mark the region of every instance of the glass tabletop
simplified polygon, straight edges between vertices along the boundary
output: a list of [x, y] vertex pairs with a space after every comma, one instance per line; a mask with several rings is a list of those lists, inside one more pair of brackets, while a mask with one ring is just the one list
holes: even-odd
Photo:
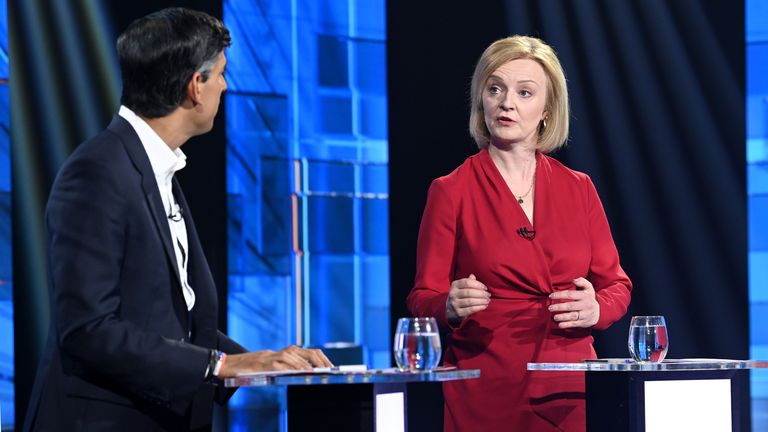
[[760, 360], [743, 360], [700, 358], [676, 359], [667, 359], [659, 363], [639, 363], [627, 358], [612, 358], [608, 359], [585, 360], [574, 363], [528, 363], [527, 369], [537, 371], [673, 371], [696, 370], [721, 370], [754, 369], [768, 368], [768, 361]]
[[227, 387], [256, 386], [290, 385], [356, 384], [381, 383], [430, 382], [437, 382], [454, 380], [479, 378], [481, 370], [477, 369], [460, 370], [455, 368], [439, 368], [429, 372], [415, 372], [401, 371], [395, 367], [386, 369], [375, 369], [363, 371], [308, 372], [299, 371], [258, 373], [239, 376], [235, 378], [226, 379], [223, 384]]

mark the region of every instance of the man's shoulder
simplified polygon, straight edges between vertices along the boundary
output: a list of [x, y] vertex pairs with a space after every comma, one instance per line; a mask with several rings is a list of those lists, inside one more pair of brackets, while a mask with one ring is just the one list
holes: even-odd
[[140, 191], [143, 177], [138, 165], [130, 155], [125, 142], [129, 139], [111, 129], [107, 128], [80, 144], [66, 160], [59, 170], [51, 188], [46, 212], [50, 215], [60, 210], [62, 204], [93, 200], [97, 200], [106, 205], [135, 196]]
[[135, 134], [131, 135], [132, 130], [127, 122], [123, 119], [117, 116], [109, 126], [97, 134], [78, 145], [68, 159], [67, 163], [74, 162], [80, 160], [88, 160], [99, 163], [114, 164], [118, 164], [128, 160], [126, 150], [126, 146], [130, 140], [136, 139]]
[[123, 183], [139, 172], [133, 157], [129, 154], [130, 136], [126, 136], [110, 127], [105, 129], [78, 145], [65, 161], [59, 170], [54, 183], [54, 191], [63, 184], [73, 185], [79, 182], [97, 182], [114, 185]]

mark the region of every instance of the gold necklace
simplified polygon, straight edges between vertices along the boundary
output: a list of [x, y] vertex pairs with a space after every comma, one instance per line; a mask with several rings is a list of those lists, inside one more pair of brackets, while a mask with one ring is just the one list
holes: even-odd
[[517, 199], [517, 201], [521, 206], [524, 202], [524, 198], [528, 196], [531, 192], [535, 183], [536, 174], [536, 170], [534, 170], [534, 171], [529, 189], [523, 194], [521, 195], [516, 195]]

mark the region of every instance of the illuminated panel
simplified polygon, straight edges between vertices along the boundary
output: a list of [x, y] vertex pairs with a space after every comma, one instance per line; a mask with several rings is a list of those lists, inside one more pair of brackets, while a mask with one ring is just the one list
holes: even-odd
[[[758, 0], [747, 0], [746, 8], [747, 98], [746, 102], [747, 120], [747, 174], [749, 229], [749, 281], [751, 358], [768, 359], [768, 3]], [[764, 371], [752, 371], [751, 378], [753, 430], [768, 430], [768, 373]]]
[[[389, 315], [388, 187], [385, 10], [384, 0], [364, 1], [260, 1], [230, 0], [224, 2], [224, 21], [232, 32], [233, 44], [228, 51], [228, 90], [226, 98], [229, 241], [229, 333], [250, 349], [278, 349], [293, 342], [308, 346], [357, 346], [363, 349], [345, 349], [344, 354], [359, 353], [355, 363], [367, 363], [369, 367], [387, 367], [391, 365]], [[273, 430], [286, 428], [284, 389], [240, 390], [230, 402], [230, 422], [234, 429]]]
[[9, 74], [8, 51], [7, 0], [0, 0], [0, 415], [3, 430], [12, 428], [15, 421], [14, 398], [14, 337], [12, 291], [12, 265], [11, 190], [10, 135], [9, 100], [9, 89], [8, 80]]
[[731, 379], [703, 379], [701, 380], [674, 380], [648, 381], [644, 382], [645, 404], [645, 431], [732, 431], [731, 392]]

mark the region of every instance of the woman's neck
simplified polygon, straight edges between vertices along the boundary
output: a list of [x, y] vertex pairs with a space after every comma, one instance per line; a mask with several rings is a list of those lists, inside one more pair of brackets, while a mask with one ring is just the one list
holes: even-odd
[[499, 170], [507, 177], [511, 179], [519, 179], [521, 180], [530, 179], [535, 171], [535, 162], [536, 152], [535, 147], [521, 144], [502, 148], [491, 143], [488, 148], [489, 154]]

